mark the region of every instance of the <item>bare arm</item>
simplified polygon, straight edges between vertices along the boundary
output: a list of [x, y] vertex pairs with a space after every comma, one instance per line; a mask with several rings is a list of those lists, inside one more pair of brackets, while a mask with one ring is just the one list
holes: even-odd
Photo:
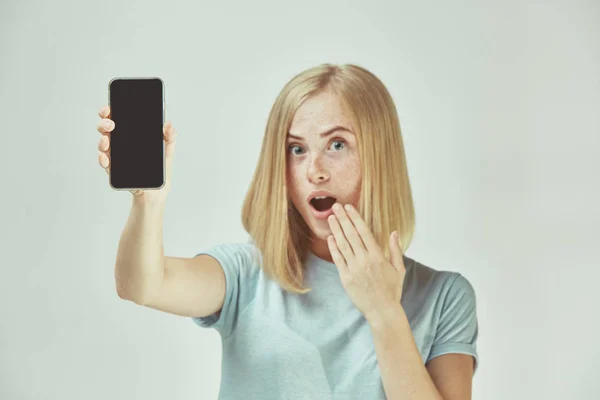
[[157, 291], [164, 279], [165, 263], [162, 238], [164, 203], [143, 201], [143, 197], [139, 200], [134, 197], [130, 214], [120, 239], [118, 249], [115, 267], [115, 276], [118, 294], [121, 298], [140, 303], [146, 302], [148, 297]]
[[224, 302], [226, 287], [224, 272], [217, 260], [208, 255], [201, 255], [194, 258], [187, 258], [165, 257], [165, 276], [161, 287], [143, 305], [158, 310], [186, 317], [205, 317], [221, 310]]
[[139, 204], [134, 201], [134, 205], [120, 241], [115, 272], [118, 293], [120, 297], [157, 310], [188, 317], [201, 317], [210, 315], [220, 310], [223, 304], [225, 295], [225, 275], [217, 260], [205, 254], [192, 258], [164, 257], [162, 236], [163, 205]]
[[[119, 297], [158, 310], [184, 316], [207, 316], [220, 310], [223, 304], [225, 295], [225, 275], [218, 261], [207, 255], [189, 258], [164, 257], [162, 237], [164, 206], [170, 186], [172, 165], [176, 134], [173, 125], [169, 122], [162, 126], [165, 144], [166, 178], [165, 185], [160, 190], [131, 190], [133, 202], [130, 214], [120, 238], [115, 266], [116, 289]], [[111, 108], [105, 105], [99, 112], [101, 119], [96, 129], [102, 134], [98, 145], [100, 166], [110, 175], [111, 156], [110, 140], [116, 123], [110, 118]]]

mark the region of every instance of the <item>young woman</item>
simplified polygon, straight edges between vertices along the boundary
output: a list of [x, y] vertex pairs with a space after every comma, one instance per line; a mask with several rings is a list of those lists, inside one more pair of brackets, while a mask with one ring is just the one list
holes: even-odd
[[[123, 298], [151, 308], [192, 318], [199, 326], [215, 328], [222, 336], [223, 351], [220, 399], [471, 399], [471, 382], [477, 366], [476, 342], [478, 334], [475, 293], [468, 280], [457, 272], [436, 270], [405, 256], [414, 232], [415, 216], [400, 125], [393, 100], [382, 82], [373, 74], [360, 66], [324, 64], [301, 72], [287, 83], [273, 105], [267, 124], [259, 160], [242, 211], [243, 224], [250, 237], [249, 243], [225, 243], [206, 249], [193, 258], [166, 257], [162, 252], [162, 213], [168, 189], [176, 134], [170, 122], [165, 123], [167, 183], [160, 191], [133, 191], [133, 207], [119, 245], [115, 274], [118, 294]], [[108, 173], [110, 166], [110, 132], [115, 128], [107, 106], [101, 110], [99, 161]]]

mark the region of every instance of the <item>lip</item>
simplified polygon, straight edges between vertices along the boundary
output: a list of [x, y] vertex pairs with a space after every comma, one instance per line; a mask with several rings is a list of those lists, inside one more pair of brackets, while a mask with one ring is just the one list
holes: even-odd
[[315, 209], [314, 207], [310, 206], [313, 216], [318, 220], [326, 220], [330, 215], [334, 214], [333, 208], [328, 209], [328, 210], [322, 212]]
[[322, 190], [317, 190], [319, 191], [315, 191], [311, 192], [307, 198], [307, 202], [310, 203], [311, 200], [315, 197], [321, 196], [325, 196], [335, 198], [337, 202], [337, 198], [334, 195], [329, 192]]
[[326, 220], [329, 216], [333, 214], [333, 207], [325, 211], [319, 211], [314, 208], [310, 202], [314, 197], [325, 196], [335, 198], [338, 203], [338, 199], [333, 194], [327, 191], [323, 190], [320, 190], [311, 192], [307, 199], [308, 204], [315, 219], [320, 220]]

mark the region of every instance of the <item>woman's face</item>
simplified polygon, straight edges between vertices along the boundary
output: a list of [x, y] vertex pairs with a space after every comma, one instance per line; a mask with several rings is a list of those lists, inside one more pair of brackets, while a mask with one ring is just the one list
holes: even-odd
[[[287, 138], [287, 183], [290, 199], [310, 228], [316, 245], [322, 249], [327, 249], [326, 240], [331, 231], [326, 218], [320, 218], [315, 214], [316, 210], [309, 200], [311, 193], [318, 190], [325, 190], [342, 205], [351, 204], [357, 208], [361, 184], [361, 174], [359, 154], [355, 135], [351, 131], [350, 119], [344, 113], [337, 98], [329, 92], [324, 92], [305, 101], [295, 114]], [[316, 204], [318, 208], [330, 206], [327, 204]]]

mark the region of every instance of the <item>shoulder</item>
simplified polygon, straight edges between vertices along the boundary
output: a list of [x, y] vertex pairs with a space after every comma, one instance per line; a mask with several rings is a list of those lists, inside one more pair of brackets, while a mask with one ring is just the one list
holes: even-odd
[[221, 311], [206, 317], [193, 318], [195, 322], [202, 327], [213, 327], [219, 331], [224, 338], [230, 336], [236, 326], [238, 317], [254, 300], [260, 278], [261, 266], [261, 259], [259, 250], [251, 242], [229, 242], [209, 246], [195, 255], [209, 255], [218, 261], [225, 275], [225, 294]]
[[227, 276], [252, 276], [257, 274], [260, 270], [262, 259], [259, 249], [250, 241], [247, 242], [231, 242], [221, 243], [209, 246], [200, 252], [196, 254], [196, 256], [204, 254], [209, 255], [216, 259], [224, 270]]
[[441, 306], [441, 308], [446, 309], [450, 303], [459, 302], [467, 304], [475, 302], [475, 290], [472, 284], [464, 275], [459, 272], [447, 269], [437, 269], [405, 256], [404, 260], [406, 269], [406, 274], [404, 284], [406, 295], [417, 302], [430, 304], [433, 302]]
[[459, 272], [447, 269], [440, 269], [432, 267], [407, 256], [404, 256], [404, 261], [406, 269], [406, 279], [419, 286], [435, 285], [441, 288], [459, 290], [473, 291], [473, 287], [467, 278]]
[[478, 364], [478, 355], [476, 345], [479, 333], [475, 291], [473, 285], [464, 275], [457, 271], [436, 269], [413, 260], [409, 260], [410, 267], [407, 266], [407, 273], [409, 288], [406, 304], [407, 314], [423, 316], [419, 320], [425, 321], [423, 328], [432, 341], [426, 360], [427, 362], [441, 355], [452, 353], [473, 355], [475, 362], [475, 370]]

